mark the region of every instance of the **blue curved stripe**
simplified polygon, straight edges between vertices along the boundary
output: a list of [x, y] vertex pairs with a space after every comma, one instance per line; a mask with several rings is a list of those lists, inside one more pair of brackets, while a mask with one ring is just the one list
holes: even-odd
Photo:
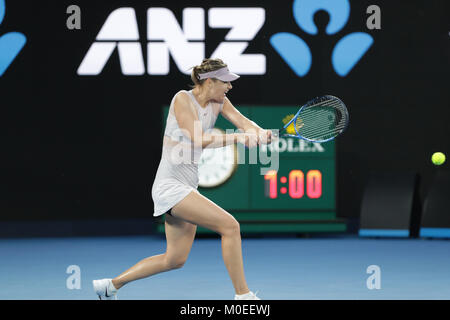
[[361, 32], [356, 32], [345, 36], [339, 41], [333, 50], [332, 57], [332, 64], [337, 74], [343, 77], [347, 75], [365, 54], [370, 47], [372, 46], [373, 42], [373, 38], [368, 34]]
[[302, 77], [306, 75], [310, 69], [312, 62], [312, 56], [309, 48], [305, 41], [293, 34], [287, 33], [277, 33], [270, 38], [270, 43], [295, 73], [297, 76]]
[[0, 37], [0, 76], [4, 75], [3, 74], [19, 53], [22, 49], [26, 42], [26, 37], [22, 33], [14, 32], [10, 32]]
[[2, 23], [5, 13], [5, 4], [4, 0], [0, 0], [0, 24]]

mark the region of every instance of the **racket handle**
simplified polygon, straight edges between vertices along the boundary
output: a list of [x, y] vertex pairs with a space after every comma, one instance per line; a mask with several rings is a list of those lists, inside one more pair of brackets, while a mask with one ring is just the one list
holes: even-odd
[[282, 130], [283, 129], [274, 129], [270, 130], [272, 131], [272, 137], [275, 138], [279, 138], [284, 135], [281, 134]]

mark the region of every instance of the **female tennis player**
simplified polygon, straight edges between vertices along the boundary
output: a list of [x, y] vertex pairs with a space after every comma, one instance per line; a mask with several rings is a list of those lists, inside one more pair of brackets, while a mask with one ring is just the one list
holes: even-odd
[[[259, 144], [271, 142], [272, 132], [261, 128], [255, 123], [244, 116], [234, 107], [226, 95], [232, 87], [231, 82], [240, 77], [229, 71], [227, 66], [221, 59], [204, 59], [200, 65], [193, 68], [191, 78], [194, 84], [193, 89], [189, 91], [181, 90], [173, 98], [171, 102], [164, 135], [162, 155], [152, 189], [152, 196], [154, 204], [154, 217], [165, 214], [165, 230], [167, 245], [165, 253], [145, 258], [132, 267], [113, 279], [93, 280], [94, 289], [100, 299], [116, 299], [116, 293], [123, 286], [132, 281], [170, 270], [181, 268], [187, 259], [196, 233], [197, 225], [217, 232], [221, 237], [223, 259], [235, 290], [235, 300], [260, 300], [255, 294], [249, 290], [244, 274], [240, 229], [239, 223], [233, 216], [198, 192], [198, 162], [203, 148], [216, 148], [235, 143], [241, 143], [251, 148]], [[235, 125], [242, 133], [214, 134], [207, 131], [213, 128], [219, 113]]]

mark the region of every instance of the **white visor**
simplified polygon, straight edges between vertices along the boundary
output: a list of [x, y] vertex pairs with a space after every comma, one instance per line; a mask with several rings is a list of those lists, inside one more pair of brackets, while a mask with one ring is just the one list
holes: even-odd
[[217, 70], [205, 73], [202, 73], [198, 75], [198, 79], [201, 80], [209, 78], [213, 78], [218, 79], [222, 81], [227, 82], [233, 81], [239, 78], [240, 76], [236, 74], [229, 71], [228, 67], [224, 67]]

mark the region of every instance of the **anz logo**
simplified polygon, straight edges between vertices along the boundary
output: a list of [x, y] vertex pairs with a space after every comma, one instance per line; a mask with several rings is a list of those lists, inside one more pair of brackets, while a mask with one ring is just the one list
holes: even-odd
[[[26, 37], [22, 33], [16, 32], [10, 32], [3, 35], [0, 34], [0, 78], [15, 59], [20, 52], [24, 46], [26, 42]], [[1, 24], [5, 15], [5, 4], [4, 0], [0, 0], [0, 24]]]
[[[318, 32], [313, 20], [314, 15], [317, 11], [322, 10], [326, 11], [330, 17], [330, 21], [325, 30], [327, 35], [333, 35], [340, 31], [346, 24], [349, 18], [350, 12], [350, 4], [348, 0], [295, 0], [293, 4], [293, 12], [294, 18], [298, 26], [306, 33], [315, 36]], [[340, 39], [332, 51], [331, 58], [332, 65], [335, 71], [339, 76], [344, 77], [352, 70], [373, 44], [373, 39], [371, 35], [363, 32], [355, 32], [346, 35]], [[274, 35], [270, 38], [270, 43], [278, 53], [298, 77], [303, 77], [308, 73], [312, 64], [312, 56], [309, 47], [305, 41], [295, 34], [285, 32], [281, 32]]]
[[146, 59], [144, 59], [144, 52], [139, 34], [135, 10], [131, 8], [125, 7], [114, 10], [108, 17], [89, 49], [77, 71], [79, 75], [99, 75], [116, 48], [117, 50], [123, 75], [166, 75], [170, 73], [169, 52], [179, 71], [185, 74], [190, 74], [190, 69], [205, 58], [205, 15], [208, 14], [208, 27], [213, 28], [226, 28], [230, 29], [225, 38], [212, 53], [211, 57], [219, 57], [228, 63], [234, 72], [242, 74], [265, 74], [266, 69], [266, 57], [262, 54], [243, 53], [259, 31], [265, 22], [265, 10], [261, 8], [210, 8], [207, 12], [202, 8], [184, 8], [182, 14], [183, 22], [181, 27], [173, 12], [167, 8], [155, 7], [147, 9], [147, 26]]
[[[147, 11], [146, 40], [141, 39], [134, 8], [122, 7], [110, 13], [84, 57], [76, 73], [81, 76], [95, 76], [100, 74], [117, 49], [122, 74], [127, 76], [152, 75], [166, 75], [170, 73], [170, 58], [171, 56], [179, 71], [188, 75], [191, 68], [205, 58], [206, 45], [205, 28], [225, 28], [230, 29], [223, 40], [213, 51], [210, 57], [223, 59], [235, 73], [246, 75], [264, 75], [266, 71], [266, 56], [261, 53], [244, 53], [248, 46], [264, 25], [266, 17], [266, 9], [257, 7], [215, 8], [206, 9], [195, 7], [184, 8], [182, 12], [182, 25], [178, 22], [174, 14], [170, 9], [161, 7], [151, 7]], [[320, 10], [326, 11], [330, 17], [330, 21], [326, 28], [326, 34], [331, 35], [338, 33], [347, 23], [350, 13], [350, 4], [348, 0], [295, 0], [293, 4], [293, 15], [297, 24], [303, 32], [312, 35], [319, 33], [313, 19], [315, 13]], [[313, 60], [309, 46], [301, 37], [293, 33], [281, 32], [270, 36], [270, 44], [298, 77], [304, 77], [310, 70]], [[344, 77], [352, 70], [373, 44], [373, 37], [363, 32], [354, 32], [344, 36], [338, 41], [331, 54], [331, 60], [334, 70], [339, 76]]]

